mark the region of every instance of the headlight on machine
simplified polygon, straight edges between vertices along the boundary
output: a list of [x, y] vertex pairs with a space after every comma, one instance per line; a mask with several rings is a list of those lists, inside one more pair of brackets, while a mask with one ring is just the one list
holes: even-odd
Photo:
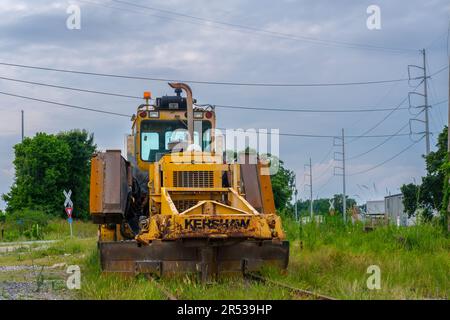
[[202, 119], [203, 117], [203, 112], [201, 111], [194, 111], [194, 118], [197, 119]]
[[159, 111], [149, 111], [149, 117], [152, 118], [159, 118]]

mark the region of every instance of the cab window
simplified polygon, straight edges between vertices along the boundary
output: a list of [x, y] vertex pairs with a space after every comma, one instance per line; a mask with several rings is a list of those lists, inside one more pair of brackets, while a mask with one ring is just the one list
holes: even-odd
[[[179, 141], [186, 141], [188, 133], [185, 122], [177, 120], [145, 120], [141, 122], [140, 138], [141, 144], [140, 150], [141, 152], [141, 160], [152, 162], [157, 161], [165, 154], [170, 152], [169, 147], [169, 143]], [[211, 137], [210, 133], [211, 127], [211, 122], [204, 120], [196, 120], [194, 123], [194, 144], [195, 144], [204, 151], [210, 151], [208, 149], [211, 142]]]

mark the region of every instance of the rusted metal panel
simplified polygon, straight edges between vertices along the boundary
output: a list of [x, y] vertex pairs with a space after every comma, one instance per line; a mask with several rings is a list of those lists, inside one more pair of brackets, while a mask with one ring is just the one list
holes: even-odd
[[104, 171], [104, 196], [103, 213], [125, 213], [126, 202], [128, 193], [128, 186], [127, 167], [125, 159], [121, 155], [120, 150], [107, 150], [103, 155], [105, 164]]
[[260, 184], [260, 189], [263, 207], [262, 212], [266, 214], [275, 214], [276, 212], [271, 181], [271, 176], [266, 174], [262, 174], [263, 170], [262, 169], [268, 167], [258, 162], [258, 176]]
[[103, 161], [101, 157], [97, 154], [91, 159], [91, 168], [90, 191], [90, 197], [89, 201], [90, 211], [92, 215], [97, 214], [102, 214], [103, 202]]
[[231, 272], [257, 271], [267, 265], [276, 266], [282, 269], [286, 269], [288, 265], [289, 245], [288, 241], [262, 241], [243, 239], [231, 240], [227, 239], [215, 241], [197, 239], [181, 241], [154, 241], [147, 246], [138, 246], [137, 241], [104, 242], [99, 244], [102, 270], [108, 272], [114, 272], [134, 274], [139, 273], [155, 273], [162, 275], [177, 273], [215, 273], [219, 274]]
[[121, 195], [120, 188], [121, 190], [120, 177], [121, 179], [120, 160], [121, 156], [120, 151], [116, 150], [110, 150], [103, 155], [105, 163], [104, 173], [104, 212], [110, 212], [112, 213], [121, 212]]
[[114, 215], [113, 221], [117, 221], [117, 215], [121, 216], [125, 213], [126, 207], [126, 203], [131, 180], [130, 178], [131, 172], [129, 165], [121, 155], [120, 150], [109, 150], [97, 154], [92, 158], [91, 165], [90, 198], [90, 210], [94, 223], [103, 223], [110, 220], [107, 215]]
[[262, 212], [263, 204], [261, 194], [261, 188], [259, 180], [258, 169], [257, 164], [249, 164], [246, 162], [240, 165], [241, 177], [244, 186], [245, 198], [257, 211]]

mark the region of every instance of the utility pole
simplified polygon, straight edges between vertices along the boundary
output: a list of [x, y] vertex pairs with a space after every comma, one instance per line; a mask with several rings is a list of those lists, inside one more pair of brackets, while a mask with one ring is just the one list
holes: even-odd
[[346, 183], [345, 156], [345, 143], [344, 128], [342, 128], [342, 158], [343, 168], [342, 166], [343, 174], [343, 195], [342, 199], [343, 203], [343, 215], [344, 223], [346, 223]]
[[[312, 175], [312, 162], [310, 157], [309, 162], [309, 163], [304, 165], [304, 176], [305, 182], [307, 177], [309, 178], [309, 184], [305, 184], [305, 187], [309, 187], [310, 195], [310, 216], [311, 222], [313, 219], [313, 198], [312, 194], [313, 194]], [[307, 173], [307, 169], [309, 166], [309, 173]]]
[[[343, 187], [342, 200], [343, 220], [345, 224], [346, 222], [346, 171], [345, 166], [346, 168], [345, 161], [345, 137], [344, 130], [342, 127], [342, 133], [340, 137], [334, 137], [333, 144], [333, 146], [337, 147], [341, 147], [341, 151], [339, 153], [338, 151], [334, 153], [334, 160], [338, 162], [342, 162], [342, 167], [336, 166], [334, 168], [334, 175], [338, 176], [342, 176]], [[336, 173], [336, 169], [343, 170]], [[335, 140], [340, 141], [339, 143], [335, 142], [337, 141]]]
[[[422, 112], [424, 112], [424, 120], [416, 118], [410, 119], [410, 130], [413, 134], [411, 124], [414, 120], [423, 123], [425, 126], [425, 131], [419, 133], [424, 134], [426, 145], [426, 150], [425, 155], [428, 155], [430, 152], [430, 137], [429, 114], [429, 110], [431, 107], [428, 103], [428, 86], [427, 84], [428, 80], [426, 58], [426, 49], [421, 50], [423, 61], [423, 66], [415, 65], [408, 65], [408, 69], [409, 81], [413, 80], [422, 79], [422, 81], [419, 85], [423, 83], [423, 93], [417, 92], [414, 90], [413, 92], [409, 92], [408, 96], [409, 102], [409, 108], [413, 107], [422, 110], [415, 116], [417, 116]], [[416, 95], [424, 97], [424, 104], [420, 106], [414, 106], [411, 102], [411, 95]], [[411, 77], [411, 68], [421, 69], [424, 75], [420, 77]]]
[[310, 211], [311, 221], [312, 221], [314, 216], [313, 209], [313, 191], [312, 174], [312, 162], [310, 157], [309, 165], [310, 173], [309, 177], [310, 175]]
[[294, 204], [295, 216], [295, 220], [298, 221], [298, 217], [297, 204], [297, 193], [298, 195], [297, 184], [296, 176], [294, 173], [294, 202], [295, 200]]
[[24, 139], [24, 112], [25, 111], [21, 110], [21, 139], [22, 143]]
[[423, 56], [423, 60], [424, 88], [424, 94], [423, 92], [424, 97], [424, 101], [425, 121], [425, 127], [426, 147], [426, 154], [427, 156], [430, 152], [430, 140], [429, 119], [429, 109], [427, 93], [427, 79], [426, 58], [426, 51], [424, 48], [422, 51]]

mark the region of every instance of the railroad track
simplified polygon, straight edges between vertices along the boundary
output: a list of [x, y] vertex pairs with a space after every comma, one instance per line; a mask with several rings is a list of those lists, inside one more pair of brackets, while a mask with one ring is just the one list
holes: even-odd
[[[255, 281], [263, 282], [269, 284], [277, 286], [288, 290], [300, 297], [305, 297], [312, 298], [316, 300], [338, 300], [335, 298], [331, 297], [320, 294], [310, 291], [294, 287], [262, 276], [257, 274], [251, 273], [245, 273], [245, 278]], [[163, 294], [168, 300], [178, 300], [178, 297], [169, 290], [163, 285], [154, 278], [150, 276], [149, 280], [150, 279], [153, 283]]]
[[262, 276], [257, 274], [251, 273], [245, 273], [245, 277], [249, 279], [258, 281], [277, 286], [288, 290], [297, 295], [301, 297], [306, 297], [313, 298], [316, 300], [338, 300], [335, 298], [331, 297], [320, 294], [310, 291], [302, 289], [297, 288]]
[[178, 299], [176, 295], [172, 293], [165, 287], [154, 278], [150, 276], [148, 276], [147, 279], [149, 279], [167, 299], [168, 300], [173, 300], [171, 301], [178, 300]]

